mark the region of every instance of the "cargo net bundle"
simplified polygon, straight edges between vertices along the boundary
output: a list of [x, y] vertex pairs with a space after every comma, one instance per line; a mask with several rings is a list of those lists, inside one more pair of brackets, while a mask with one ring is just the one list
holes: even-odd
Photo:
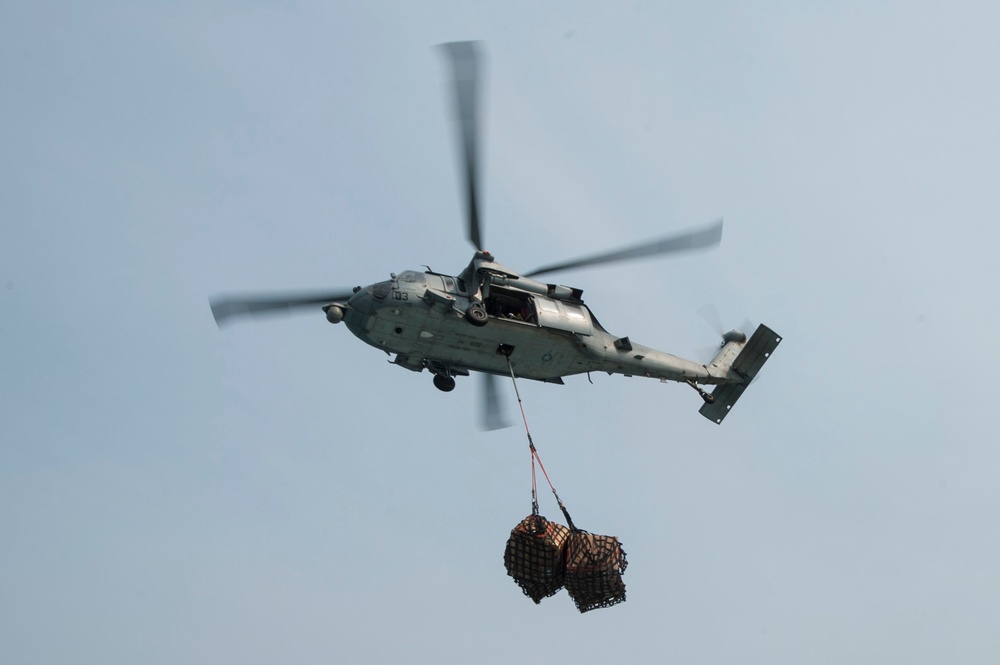
[[555, 595], [564, 586], [581, 613], [600, 608], [609, 607], [625, 601], [626, 597], [622, 574], [627, 566], [627, 556], [616, 537], [592, 534], [578, 529], [571, 529], [533, 513], [520, 522], [511, 532], [504, 555], [505, 568], [524, 593], [538, 605], [542, 599]]
[[554, 595], [564, 586], [566, 568], [565, 563], [566, 542], [570, 532], [567, 527], [548, 520], [540, 515], [532, 514], [520, 522], [511, 532], [504, 554], [504, 562], [508, 575], [512, 577], [526, 596], [530, 598], [537, 604], [544, 598]]
[[566, 551], [566, 567], [564, 581], [567, 591], [581, 613], [600, 608], [609, 607], [625, 601], [625, 587], [622, 576], [627, 566], [627, 557], [617, 537], [592, 534], [584, 531], [576, 530], [571, 532], [567, 540]]
[[[626, 600], [625, 587], [622, 576], [627, 566], [626, 555], [617, 537], [592, 534], [576, 528], [568, 512], [547, 475], [532, 441], [519, 394], [517, 394], [532, 457], [532, 512], [512, 529], [504, 552], [504, 562], [507, 574], [513, 578], [524, 594], [538, 604], [545, 598], [555, 595], [564, 586], [581, 613], [600, 608], [610, 607]], [[535, 467], [537, 461], [569, 526], [563, 526], [540, 515], [538, 510]], [[511, 376], [517, 393], [517, 384], [511, 367]]]

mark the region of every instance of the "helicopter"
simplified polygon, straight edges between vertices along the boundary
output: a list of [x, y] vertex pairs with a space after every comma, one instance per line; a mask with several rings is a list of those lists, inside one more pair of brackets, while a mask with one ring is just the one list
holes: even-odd
[[609, 333], [582, 299], [582, 289], [534, 279], [548, 273], [660, 255], [711, 248], [720, 244], [723, 224], [721, 219], [701, 228], [626, 247], [552, 264], [522, 274], [501, 264], [484, 247], [479, 201], [477, 97], [480, 43], [464, 41], [440, 45], [451, 67], [460, 154], [460, 181], [463, 189], [468, 239], [475, 249], [474, 257], [458, 275], [412, 270], [391, 273], [389, 280], [338, 291], [224, 295], [209, 299], [212, 313], [220, 328], [236, 319], [261, 314], [285, 313], [312, 308], [323, 311], [330, 324], [343, 323], [356, 337], [391, 356], [391, 363], [415, 372], [429, 371], [435, 388], [448, 393], [456, 387], [455, 377], [479, 373], [484, 377], [484, 411], [481, 424], [488, 430], [505, 426], [498, 414], [496, 377], [507, 376], [563, 385], [566, 376], [603, 372], [685, 383], [702, 397], [701, 415], [716, 423], [721, 423], [782, 339], [766, 325], [759, 325], [750, 337], [737, 329], [725, 333], [714, 358], [708, 364], [682, 358]]

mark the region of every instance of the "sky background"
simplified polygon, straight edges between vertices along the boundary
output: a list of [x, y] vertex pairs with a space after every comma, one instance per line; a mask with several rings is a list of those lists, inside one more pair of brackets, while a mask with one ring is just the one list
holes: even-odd
[[[988, 2], [503, 2], [3, 2], [0, 14], [0, 660], [6, 663], [635, 662], [712, 663], [992, 663], [1000, 649], [1000, 454], [991, 385], [1000, 367], [995, 351], [1000, 151], [1000, 8]], [[629, 556], [627, 603], [580, 616], [564, 592], [535, 607], [505, 574], [501, 557], [509, 530], [530, 511], [530, 464], [523, 430], [479, 431], [477, 382], [465, 380], [447, 395], [316, 313], [216, 329], [207, 298], [222, 292], [352, 287], [425, 265], [453, 275], [468, 264], [446, 64], [435, 43], [485, 39], [483, 146], [484, 242], [503, 264], [522, 270], [726, 218], [722, 245], [709, 253], [559, 274], [557, 281], [577, 287], [608, 330], [683, 356], [701, 358], [717, 338], [697, 310], [712, 302], [727, 327], [764, 321], [785, 340], [721, 427], [700, 417], [698, 395], [681, 385], [603, 375], [569, 378], [566, 386], [520, 383], [535, 443], [578, 527], [620, 537]], [[559, 517], [547, 491], [541, 512]]]

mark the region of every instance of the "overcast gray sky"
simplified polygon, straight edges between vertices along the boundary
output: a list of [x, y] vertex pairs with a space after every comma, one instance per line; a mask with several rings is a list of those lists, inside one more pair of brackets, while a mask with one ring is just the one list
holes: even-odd
[[[992, 378], [1000, 367], [995, 352], [1000, 140], [1000, 10], [988, 2], [617, 2], [290, 2], [6, 2], [0, 10], [0, 660], [6, 663], [428, 662], [991, 663], [1000, 651], [1000, 488]], [[503, 572], [502, 553], [509, 530], [530, 510], [529, 459], [522, 430], [478, 431], [474, 381], [445, 395], [317, 314], [216, 329], [207, 298], [223, 291], [353, 287], [424, 265], [455, 274], [472, 257], [462, 224], [446, 66], [435, 43], [485, 39], [484, 208], [486, 245], [507, 266], [524, 269], [725, 218], [723, 243], [711, 253], [557, 275], [578, 288], [609, 331], [694, 358], [717, 338], [696, 312], [713, 302], [727, 326], [763, 321], [785, 337], [782, 345], [722, 427], [698, 416], [699, 398], [687, 387], [605, 375], [521, 386], [535, 442], [578, 526], [621, 537], [629, 557], [627, 603], [579, 616], [565, 592], [535, 607]], [[558, 516], [547, 493], [542, 513]]]

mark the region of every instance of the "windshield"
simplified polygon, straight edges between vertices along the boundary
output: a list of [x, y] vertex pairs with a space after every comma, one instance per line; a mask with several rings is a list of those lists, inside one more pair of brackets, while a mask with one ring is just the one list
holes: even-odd
[[404, 271], [398, 275], [398, 280], [402, 282], [421, 284], [427, 283], [424, 273], [413, 271]]

